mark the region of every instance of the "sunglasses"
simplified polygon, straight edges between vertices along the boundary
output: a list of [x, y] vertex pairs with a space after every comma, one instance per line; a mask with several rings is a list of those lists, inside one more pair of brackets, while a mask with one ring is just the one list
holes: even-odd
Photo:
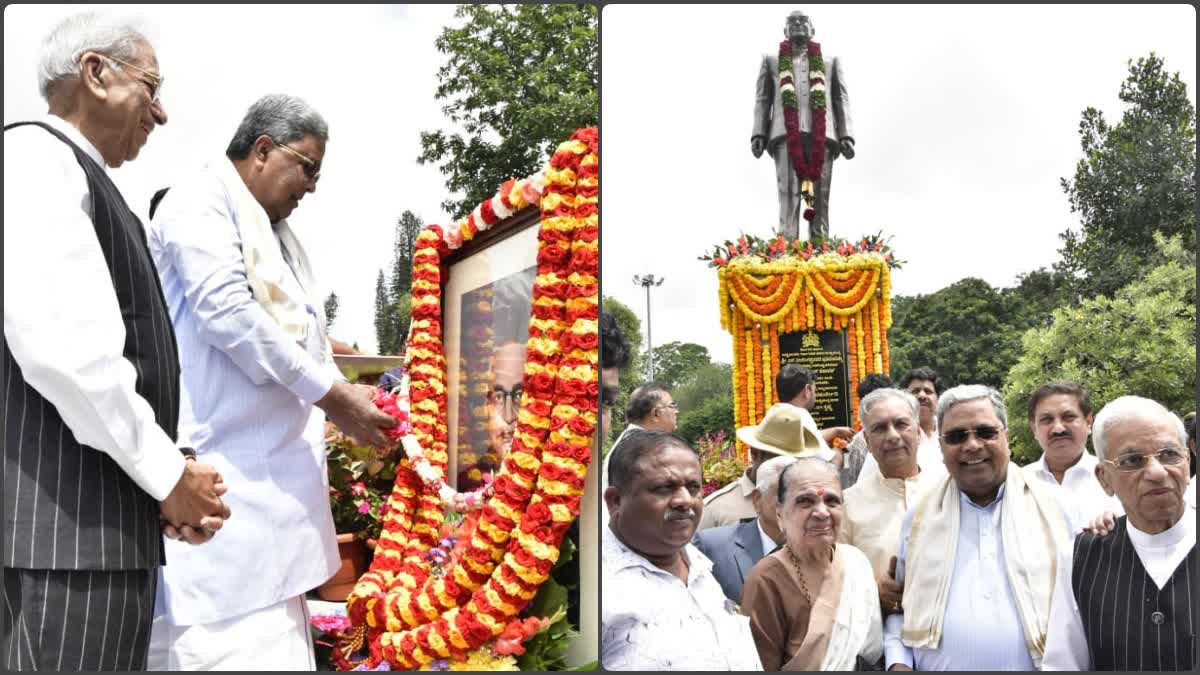
[[1121, 455], [1115, 460], [1101, 460], [1106, 463], [1111, 464], [1120, 472], [1134, 472], [1145, 468], [1148, 464], [1151, 457], [1155, 457], [1162, 466], [1172, 466], [1181, 464], [1184, 460], [1186, 455], [1182, 449], [1171, 447], [1166, 447], [1152, 453], [1143, 454], [1139, 453], [1132, 453]]
[[271, 138], [271, 140], [276, 146], [294, 156], [301, 162], [302, 170], [308, 179], [315, 181], [319, 179], [321, 168], [320, 162], [315, 161], [288, 145]]
[[959, 445], [965, 443], [972, 434], [982, 441], [994, 440], [1000, 435], [1001, 428], [989, 425], [981, 425], [971, 429], [955, 429], [947, 432], [941, 435], [942, 440], [946, 443], [952, 445]]

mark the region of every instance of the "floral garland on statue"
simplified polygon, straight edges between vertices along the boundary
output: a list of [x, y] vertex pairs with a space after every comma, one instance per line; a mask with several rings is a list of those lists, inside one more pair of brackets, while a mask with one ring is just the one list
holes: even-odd
[[799, 130], [798, 98], [795, 91], [792, 42], [784, 39], [780, 44], [778, 56], [781, 100], [783, 107], [788, 154], [798, 177], [801, 181], [801, 193], [809, 207], [805, 209], [803, 217], [810, 222], [815, 218], [815, 212], [812, 207], [815, 198], [814, 183], [820, 180], [825, 154], [826, 122], [825, 69], [819, 43], [809, 41], [807, 45], [808, 81], [812, 124], [811, 143], [807, 157]]
[[[347, 614], [354, 629], [344, 633], [334, 655], [338, 668], [389, 666], [408, 670], [441, 661], [478, 663], [478, 649], [514, 630], [515, 618], [546, 580], [557, 559], [561, 540], [578, 514], [597, 416], [598, 278], [598, 136], [595, 128], [586, 128], [558, 147], [543, 175], [505, 183], [495, 197], [481, 204], [465, 219], [444, 230], [432, 224], [418, 235], [413, 272], [413, 321], [407, 350], [413, 441], [404, 447], [418, 452], [401, 461], [373, 564], [348, 598]], [[513, 443], [484, 507], [465, 520], [452, 555], [433, 555], [434, 549], [444, 548], [441, 489], [446, 471], [446, 371], [441, 336], [441, 286], [447, 274], [441, 259], [483, 230], [531, 203], [539, 203], [542, 214], [522, 402]], [[366, 646], [370, 655], [357, 663], [352, 655]]]

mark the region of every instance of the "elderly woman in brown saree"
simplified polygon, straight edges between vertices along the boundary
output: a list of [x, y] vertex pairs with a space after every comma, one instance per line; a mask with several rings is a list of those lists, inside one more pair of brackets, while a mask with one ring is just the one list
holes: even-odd
[[863, 553], [849, 544], [836, 544], [843, 511], [837, 466], [816, 456], [797, 459], [781, 473], [778, 491], [779, 522], [787, 543], [755, 566], [745, 584], [741, 609], [751, 617], [751, 628], [764, 670], [801, 671], [879, 669], [882, 652], [882, 624], [876, 584], [871, 564]]

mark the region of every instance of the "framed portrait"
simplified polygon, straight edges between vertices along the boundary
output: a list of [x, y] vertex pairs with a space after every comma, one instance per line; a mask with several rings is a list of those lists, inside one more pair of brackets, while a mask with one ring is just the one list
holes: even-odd
[[447, 364], [448, 402], [448, 481], [459, 491], [473, 490], [482, 485], [484, 472], [497, 473], [512, 443], [520, 403], [534, 281], [536, 274], [537, 237], [540, 214], [536, 208], [526, 208], [462, 247], [448, 260], [449, 278], [444, 289], [443, 331]]

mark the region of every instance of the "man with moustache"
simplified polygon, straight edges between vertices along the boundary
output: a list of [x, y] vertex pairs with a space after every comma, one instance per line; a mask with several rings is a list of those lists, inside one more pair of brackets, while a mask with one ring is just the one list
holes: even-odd
[[1028, 408], [1030, 429], [1043, 451], [1042, 456], [1036, 461], [1022, 468], [1027, 480], [1039, 480], [1065, 493], [1066, 500], [1084, 521], [1089, 521], [1107, 511], [1119, 515], [1124, 512], [1119, 500], [1105, 493], [1096, 475], [1097, 458], [1086, 450], [1086, 441], [1091, 432], [1092, 414], [1088, 392], [1075, 382], [1059, 381], [1040, 386], [1031, 397]]
[[1060, 554], [1043, 669], [1082, 671], [1134, 670], [1143, 671], [1193, 670], [1195, 666], [1195, 639], [1196, 611], [1192, 602], [1196, 560], [1195, 511], [1183, 501], [1191, 464], [1185, 429], [1180, 419], [1154, 400], [1125, 395], [1107, 404], [1096, 417], [1094, 442], [1100, 462], [1095, 472], [1107, 493], [1119, 497], [1126, 515], [1117, 519], [1114, 529], [1106, 535], [1080, 534], [1072, 547], [1065, 547]]
[[845, 508], [838, 540], [860, 549], [870, 561], [875, 575], [883, 617], [901, 610], [902, 589], [895, 579], [901, 523], [905, 515], [943, 474], [920, 465], [917, 457], [919, 408], [916, 398], [907, 392], [889, 387], [871, 392], [861, 399], [859, 414], [868, 448], [881, 470], [844, 491]]
[[113, 182], [109, 171], [137, 158], [154, 129], [168, 120], [160, 95], [164, 79], [143, 25], [110, 16], [86, 12], [61, 20], [41, 42], [38, 67], [39, 89], [49, 108], [42, 120], [4, 127], [4, 420], [4, 636], [5, 670], [144, 670], [158, 571], [168, 557], [163, 551], [163, 532], [191, 543], [207, 541], [232, 513], [220, 500], [226, 489], [217, 470], [194, 460], [194, 453], [176, 438], [180, 406], [179, 364], [170, 319], [140, 222]]
[[744, 519], [735, 524], [712, 528], [698, 532], [693, 541], [694, 545], [713, 562], [713, 572], [727, 597], [740, 605], [744, 583], [756, 563], [784, 542], [777, 518], [778, 512], [777, 496], [780, 474], [795, 458], [791, 456], [778, 456], [764, 462], [758, 469], [752, 501], [757, 517]]
[[762, 670], [747, 620], [725, 596], [712, 571], [712, 562], [690, 543], [704, 506], [701, 496], [702, 474], [698, 457], [682, 438], [669, 433], [634, 430], [625, 435], [613, 450], [604, 498], [611, 516], [602, 534], [602, 607], [601, 664], [608, 670], [660, 671], [665, 670]]
[[1033, 670], [1039, 667], [1043, 657], [1057, 555], [1076, 527], [1065, 518], [1060, 504], [1040, 481], [1026, 481], [1022, 472], [1010, 466], [1006, 412], [1002, 396], [994, 389], [980, 385], [964, 385], [950, 389], [940, 397], [936, 415], [948, 475], [938, 480], [905, 516], [901, 528], [896, 580], [904, 587], [901, 612], [887, 615], [884, 629], [886, 666], [892, 670]]
[[162, 572], [149, 661], [153, 670], [261, 669], [314, 670], [315, 662], [304, 595], [334, 574], [340, 564], [329, 501], [323, 426], [327, 418], [355, 440], [386, 448], [384, 430], [397, 422], [372, 404], [373, 386], [348, 384], [334, 365], [317, 286], [305, 250], [287, 221], [303, 197], [315, 191], [329, 134], [325, 119], [303, 100], [288, 95], [268, 95], [251, 104], [222, 156], [175, 186], [163, 197], [148, 236], [179, 342], [184, 386], [180, 433], [235, 484], [244, 485], [232, 506], [241, 514], [206, 551], [167, 546], [173, 562]]

